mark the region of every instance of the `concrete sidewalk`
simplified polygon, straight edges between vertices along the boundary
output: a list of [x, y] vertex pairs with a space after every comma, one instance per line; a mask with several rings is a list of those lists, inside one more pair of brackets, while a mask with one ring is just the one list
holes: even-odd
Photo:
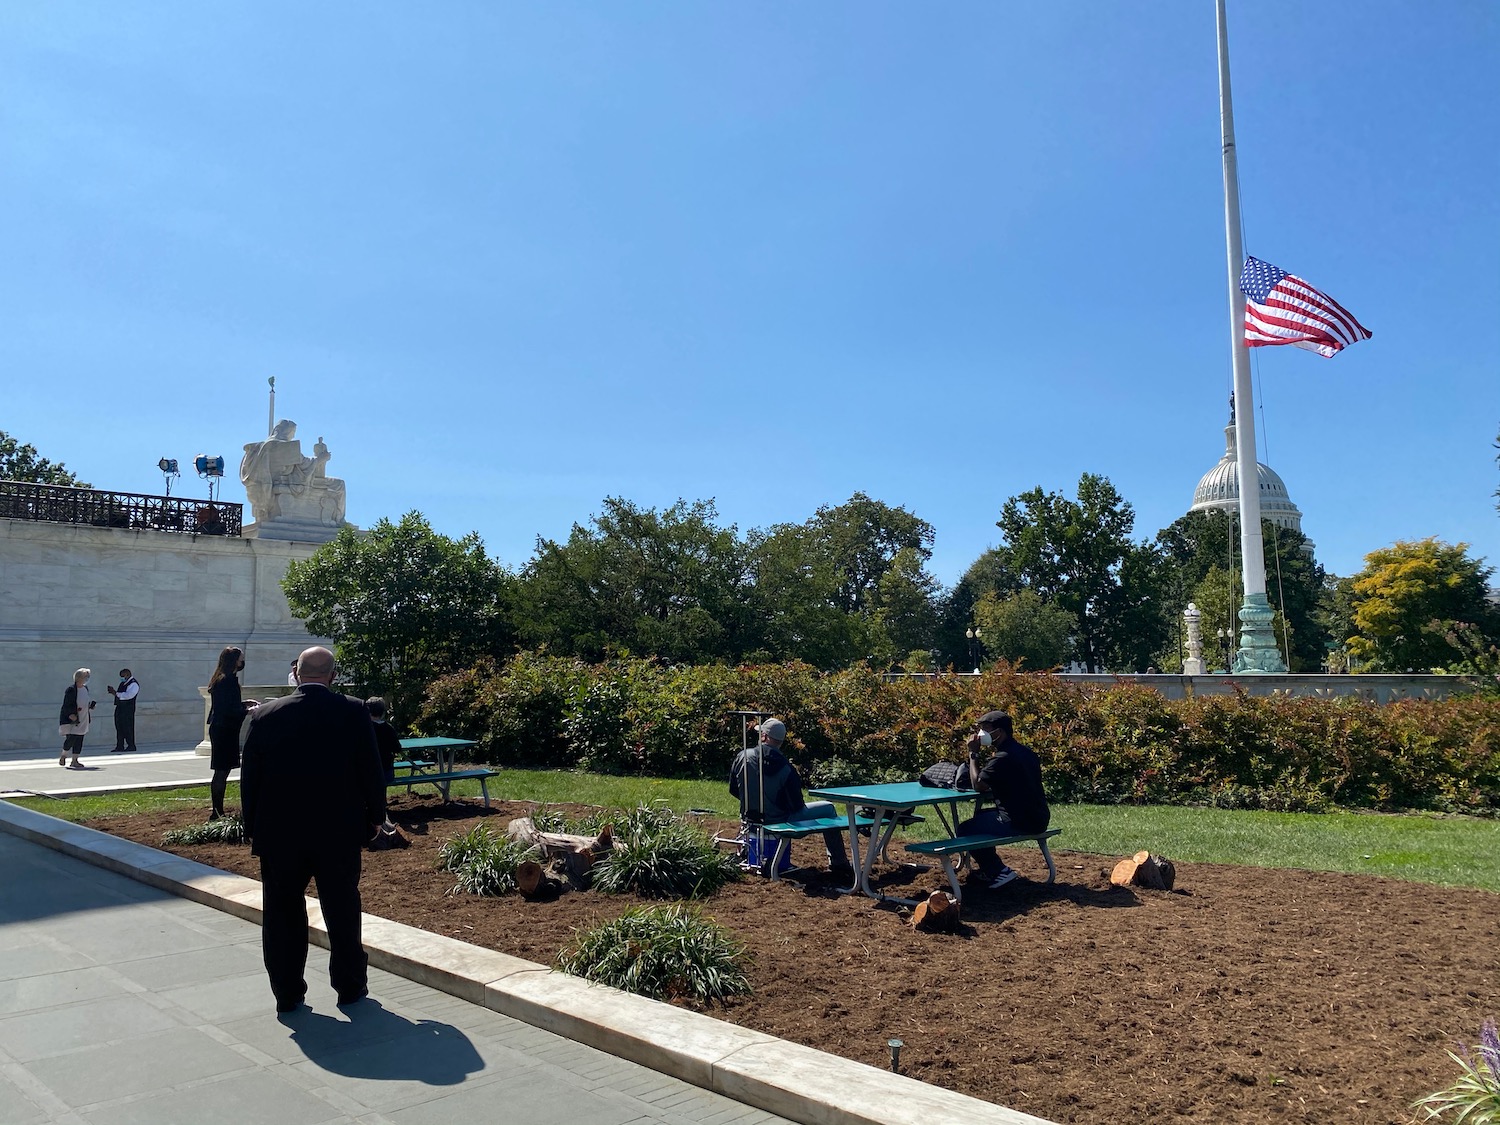
[[259, 926], [0, 832], [0, 1121], [9, 1125], [178, 1125], [308, 1125], [357, 1121], [360, 1125], [519, 1122], [529, 1125], [758, 1125], [786, 1120], [392, 974], [371, 971], [372, 999], [343, 1010], [336, 1008], [326, 978], [326, 953], [314, 946], [309, 961], [310, 1009], [277, 1017], [260, 961]]
[[[209, 757], [197, 755], [190, 750], [148, 753], [143, 751], [115, 754], [104, 751], [91, 754], [86, 746], [82, 759], [83, 769], [76, 770], [58, 765], [56, 754], [38, 758], [33, 751], [24, 756], [10, 751], [0, 759], [0, 796], [23, 794], [63, 796], [136, 789], [170, 788], [207, 785], [211, 776]], [[239, 770], [230, 774], [231, 780], [238, 780]]]

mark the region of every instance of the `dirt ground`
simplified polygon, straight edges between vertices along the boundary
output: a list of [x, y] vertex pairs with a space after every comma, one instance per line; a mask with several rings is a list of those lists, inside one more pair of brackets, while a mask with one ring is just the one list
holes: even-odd
[[[1484, 1017], [1500, 1015], [1500, 895], [1358, 876], [1178, 863], [1174, 892], [1114, 888], [1106, 878], [1114, 858], [1058, 851], [1059, 883], [1049, 887], [1040, 853], [1029, 845], [1002, 853], [1023, 878], [998, 891], [966, 886], [960, 935], [932, 935], [912, 930], [898, 911], [860, 896], [840, 896], [815, 872], [805, 887], [750, 878], [705, 901], [704, 909], [749, 946], [754, 996], [710, 1009], [718, 1017], [876, 1066], [889, 1065], [888, 1038], [903, 1039], [902, 1071], [910, 1076], [1061, 1122], [1411, 1122], [1410, 1102], [1456, 1077], [1445, 1050], [1476, 1039]], [[362, 889], [367, 912], [546, 964], [575, 931], [636, 905], [636, 900], [573, 890], [550, 904], [449, 894], [453, 878], [435, 868], [438, 845], [484, 818], [497, 828], [532, 809], [526, 803], [452, 804], [412, 796], [395, 799], [392, 812], [413, 844], [408, 850], [366, 855]], [[92, 826], [159, 847], [162, 832], [203, 818], [206, 810], [94, 821]], [[257, 878], [257, 864], [243, 847], [206, 846], [169, 849], [224, 869]], [[878, 868], [885, 886], [910, 898], [945, 885], [939, 870]], [[797, 845], [797, 861], [821, 865], [821, 841], [814, 837]], [[1053, 815], [1066, 836], [1066, 807]]]

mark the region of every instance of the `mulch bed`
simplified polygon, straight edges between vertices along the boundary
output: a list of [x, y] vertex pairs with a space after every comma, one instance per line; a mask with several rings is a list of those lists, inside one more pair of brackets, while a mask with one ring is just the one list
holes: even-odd
[[[1061, 1122], [1411, 1122], [1410, 1102], [1456, 1077], [1446, 1049], [1476, 1039], [1483, 1018], [1500, 1014], [1500, 895], [1361, 876], [1179, 863], [1174, 892], [1112, 887], [1106, 876], [1115, 858], [1057, 851], [1059, 882], [1049, 888], [1039, 852], [1028, 845], [1002, 853], [1024, 878], [998, 891], [966, 886], [959, 935], [914, 932], [897, 911], [860, 896], [840, 896], [816, 874], [805, 887], [750, 878], [705, 901], [703, 908], [750, 947], [754, 996], [709, 1009], [718, 1018], [881, 1067], [889, 1064], [888, 1038], [901, 1038], [903, 1074]], [[410, 796], [394, 799], [392, 813], [413, 844], [408, 850], [367, 854], [362, 887], [367, 912], [543, 963], [550, 962], [575, 931], [618, 914], [639, 900], [573, 891], [550, 903], [448, 894], [453, 878], [434, 867], [441, 842], [485, 819], [497, 829], [534, 806], [500, 801], [491, 809]], [[204, 809], [92, 821], [92, 826], [157, 847], [164, 831], [204, 818]], [[169, 849], [226, 870], [258, 878], [257, 864], [242, 847], [204, 846]], [[912, 898], [946, 885], [940, 872], [891, 868], [882, 877], [892, 892]], [[821, 841], [816, 836], [795, 846], [797, 861], [821, 865]], [[1066, 830], [1066, 807], [1053, 820]]]

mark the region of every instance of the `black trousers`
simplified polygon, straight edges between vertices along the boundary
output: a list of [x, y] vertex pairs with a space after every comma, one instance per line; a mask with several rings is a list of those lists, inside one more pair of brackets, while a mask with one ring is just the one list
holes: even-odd
[[261, 856], [264, 916], [262, 930], [263, 958], [271, 987], [279, 1004], [298, 1003], [307, 993], [305, 974], [308, 945], [308, 920], [304, 895], [310, 881], [316, 883], [330, 948], [329, 977], [335, 992], [342, 997], [356, 996], [367, 987], [367, 958], [361, 943], [361, 901], [358, 886], [363, 849], [358, 845]]
[[122, 703], [117, 703], [114, 712], [114, 722], [116, 733], [116, 751], [128, 750], [133, 752], [136, 748], [135, 733], [135, 717], [136, 707], [134, 699]]

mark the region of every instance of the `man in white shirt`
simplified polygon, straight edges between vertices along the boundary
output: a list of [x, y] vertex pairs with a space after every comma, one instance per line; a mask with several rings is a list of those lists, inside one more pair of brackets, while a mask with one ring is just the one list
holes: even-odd
[[137, 748], [135, 738], [135, 713], [140, 686], [127, 667], [120, 670], [120, 682], [118, 686], [108, 686], [107, 690], [114, 698], [114, 721], [116, 733], [116, 745], [111, 753], [135, 752]]
[[291, 666], [287, 678], [287, 683], [289, 687], [295, 688], [299, 686], [299, 681], [297, 675], [297, 660], [293, 659], [290, 663]]

